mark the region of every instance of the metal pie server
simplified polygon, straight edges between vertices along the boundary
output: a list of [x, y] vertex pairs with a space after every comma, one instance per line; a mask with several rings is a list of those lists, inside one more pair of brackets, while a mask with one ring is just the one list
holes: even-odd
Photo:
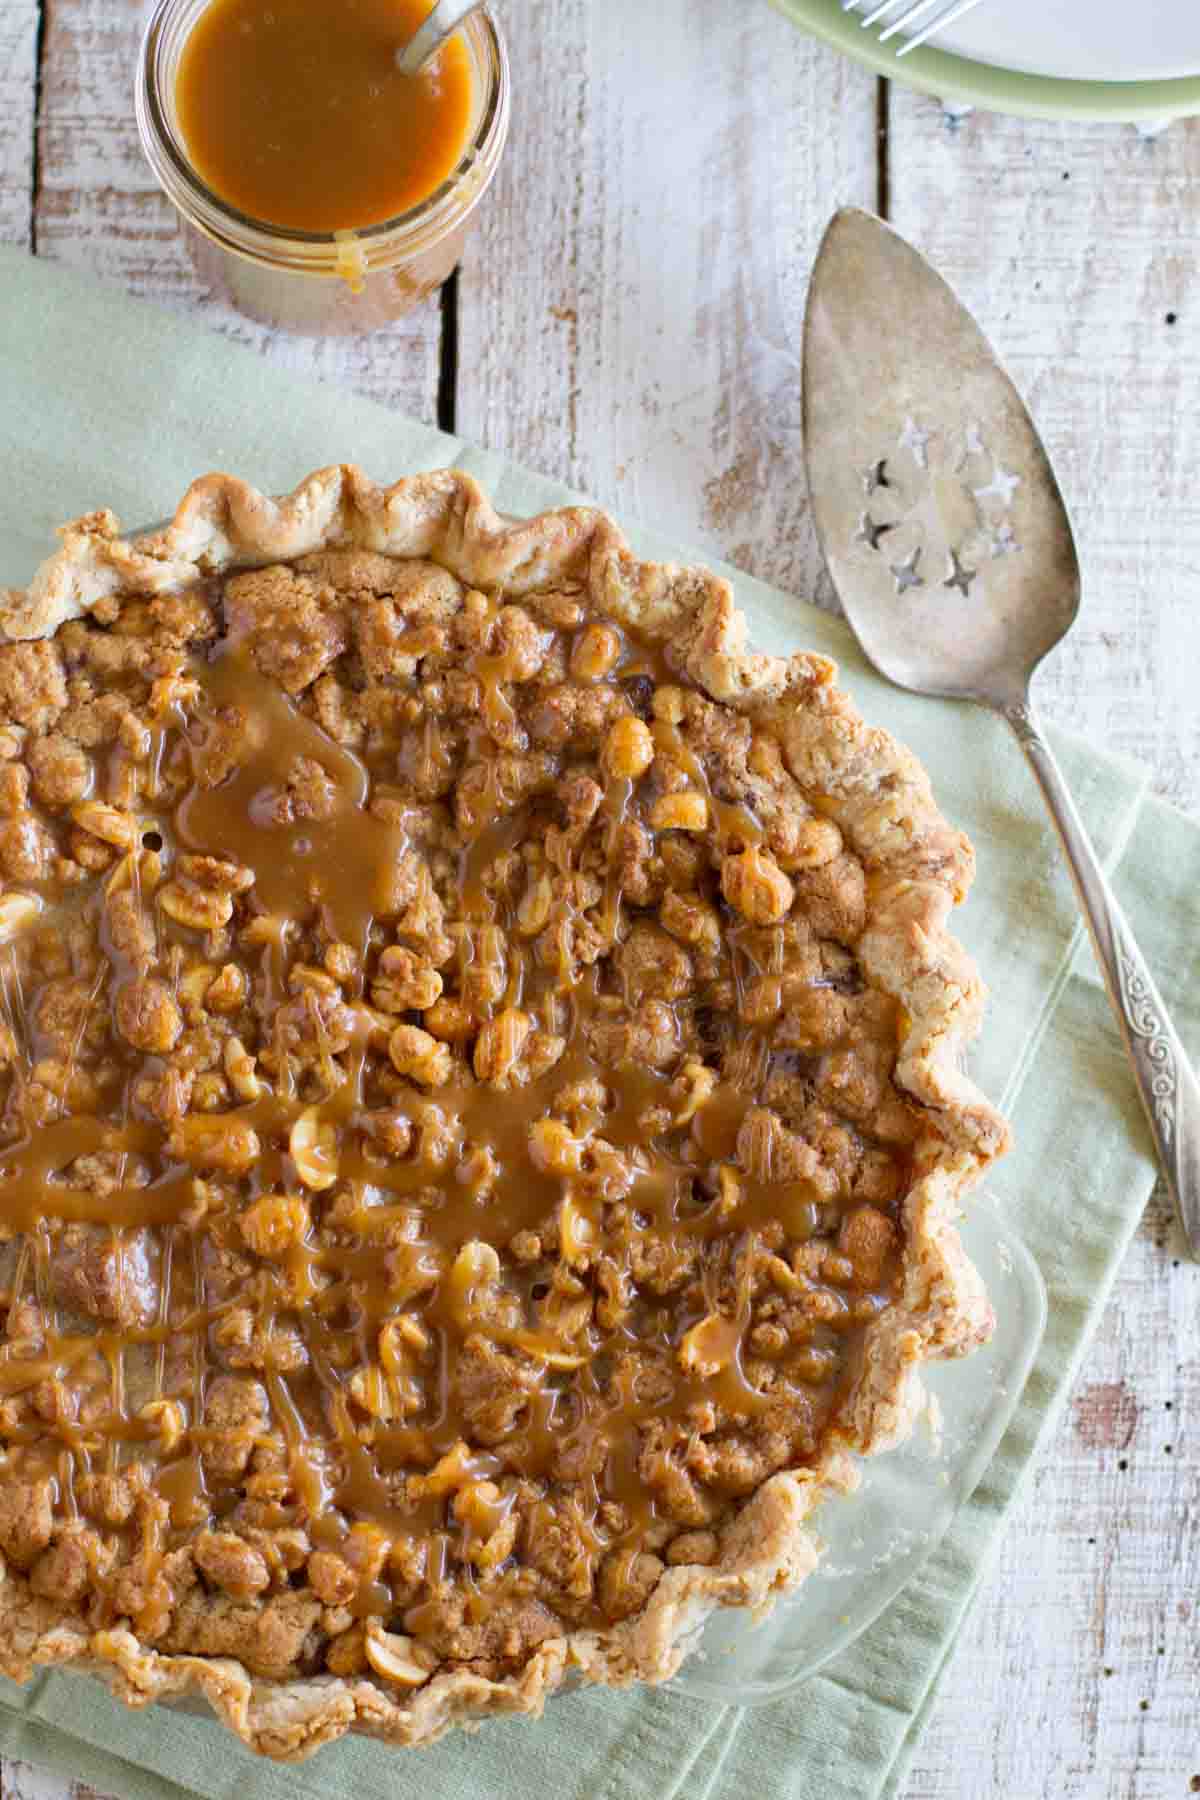
[[804, 438], [811, 502], [818, 536], [835, 589], [865, 654], [888, 679], [916, 693], [977, 701], [994, 709], [1010, 723], [1036, 777], [1058, 831], [1191, 1254], [1200, 1258], [1200, 1087], [1039, 725], [1030, 697], [1031, 674], [1071, 627], [1080, 606], [1081, 575], [1066, 506], [1030, 415], [981, 331], [941, 277], [892, 229], [865, 211], [845, 210], [834, 216], [820, 249], [808, 297], [804, 336]]

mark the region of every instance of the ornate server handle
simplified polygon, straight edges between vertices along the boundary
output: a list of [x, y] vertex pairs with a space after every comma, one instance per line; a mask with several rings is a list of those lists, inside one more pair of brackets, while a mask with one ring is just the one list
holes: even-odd
[[1002, 709], [1029, 759], [1059, 833], [1093, 944], [1133, 1067], [1164, 1172], [1193, 1255], [1200, 1259], [1200, 1086], [1126, 921], [1106, 879], [1064, 779], [1029, 705], [1023, 702]]

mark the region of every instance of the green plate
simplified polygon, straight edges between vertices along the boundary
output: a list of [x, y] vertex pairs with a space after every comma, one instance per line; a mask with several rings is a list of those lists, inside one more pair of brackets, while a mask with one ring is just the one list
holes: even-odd
[[1098, 82], [1041, 77], [980, 63], [928, 47], [917, 49], [901, 60], [874, 34], [863, 31], [859, 16], [844, 13], [838, 0], [771, 0], [778, 10], [803, 28], [882, 75], [942, 99], [993, 111], [1044, 118], [1159, 123], [1200, 112], [1200, 75], [1158, 81]]

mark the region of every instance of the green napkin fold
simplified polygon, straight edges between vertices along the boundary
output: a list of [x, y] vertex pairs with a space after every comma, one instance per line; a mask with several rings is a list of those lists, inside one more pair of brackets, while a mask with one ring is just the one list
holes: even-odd
[[[286, 1769], [257, 1761], [208, 1720], [158, 1709], [131, 1715], [91, 1680], [47, 1671], [25, 1689], [0, 1682], [0, 1753], [40, 1762], [128, 1800], [290, 1800], [303, 1795], [379, 1800], [418, 1791], [424, 1800], [520, 1800], [552, 1792], [558, 1800], [875, 1800], [894, 1793], [1006, 1511], [1062, 1400], [1156, 1176], [1138, 1102], [1050, 829], [1020, 754], [1003, 726], [982, 711], [904, 696], [871, 673], [840, 621], [729, 570], [761, 648], [811, 647], [834, 656], [865, 714], [909, 743], [931, 772], [944, 811], [974, 839], [980, 878], [957, 927], [989, 977], [994, 998], [973, 1071], [1014, 1120], [1018, 1145], [989, 1185], [1039, 1262], [1051, 1296], [1049, 1327], [1027, 1390], [985, 1479], [919, 1574], [859, 1642], [792, 1696], [749, 1711], [660, 1691], [580, 1692], [552, 1701], [542, 1722], [496, 1721], [415, 1756], [348, 1739]], [[193, 474], [222, 467], [279, 493], [319, 464], [353, 459], [380, 481], [453, 462], [478, 476], [504, 510], [523, 515], [574, 497], [559, 486], [354, 396], [299, 380], [169, 314], [9, 250], [0, 253], [0, 583], [24, 583], [63, 519], [108, 503], [132, 526], [169, 514]], [[1200, 1045], [1200, 968], [1192, 952], [1191, 918], [1200, 874], [1200, 830], [1150, 796], [1142, 771], [1056, 736], [1066, 773], [1152, 966], [1161, 972], [1182, 1037]], [[686, 559], [685, 549], [631, 529], [639, 552]]]

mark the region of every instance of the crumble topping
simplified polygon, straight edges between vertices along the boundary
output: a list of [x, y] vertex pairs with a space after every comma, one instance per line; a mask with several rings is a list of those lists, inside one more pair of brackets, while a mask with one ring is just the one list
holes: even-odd
[[867, 981], [854, 951], [867, 921], [871, 875], [789, 768], [772, 731], [708, 697], [634, 630], [598, 619], [568, 581], [510, 602], [423, 560], [328, 550], [151, 599], [111, 600], [46, 640], [0, 645], [0, 1057], [3, 1074], [0, 1210], [6, 1341], [0, 1354], [0, 1549], [40, 1596], [77, 1604], [93, 1631], [124, 1621], [155, 1650], [238, 1657], [254, 1674], [370, 1674], [397, 1690], [420, 1688], [440, 1665], [499, 1678], [565, 1630], [608, 1626], [638, 1613], [668, 1567], [714, 1564], [742, 1503], [776, 1472], [814, 1466], [837, 1423], [863, 1333], [896, 1294], [919, 1114], [893, 1081], [901, 1027], [898, 1003]]

